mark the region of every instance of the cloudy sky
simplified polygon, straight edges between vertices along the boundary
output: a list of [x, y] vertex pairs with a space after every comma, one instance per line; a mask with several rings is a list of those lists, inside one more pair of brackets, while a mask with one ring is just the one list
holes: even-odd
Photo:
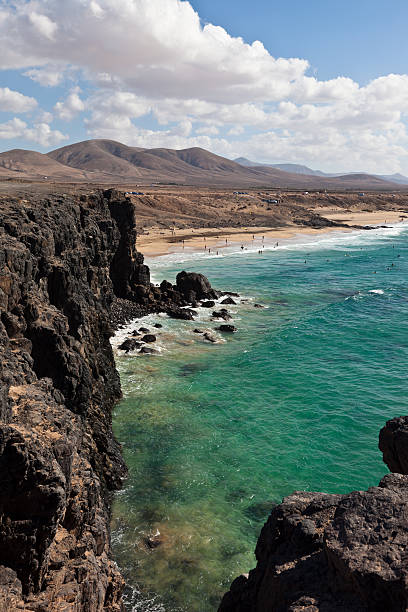
[[110, 138], [132, 146], [181, 148], [200, 146], [230, 158], [244, 156], [257, 161], [302, 163], [326, 171], [365, 171], [383, 173], [401, 172], [408, 175], [408, 47], [406, 29], [408, 10], [407, 0], [250, 0], [23, 0], [0, 0], [0, 151], [18, 147], [45, 151], [88, 138]]

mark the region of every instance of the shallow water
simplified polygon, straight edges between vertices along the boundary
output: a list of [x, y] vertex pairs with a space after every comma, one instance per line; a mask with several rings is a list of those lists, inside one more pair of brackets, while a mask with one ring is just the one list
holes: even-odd
[[[342, 492], [374, 486], [387, 470], [377, 447], [379, 430], [388, 418], [408, 412], [405, 383], [408, 361], [407, 316], [408, 226], [393, 228], [288, 241], [274, 249], [271, 243], [260, 256], [257, 242], [252, 252], [234, 253], [234, 248], [220, 258], [186, 253], [155, 259], [152, 268], [156, 280], [171, 279], [182, 269], [204, 272], [215, 287], [237, 291], [250, 301], [230, 308], [239, 332], [230, 336], [219, 334], [220, 343], [209, 346], [192, 329], [217, 327], [209, 320], [212, 310], [201, 309], [198, 322], [171, 321], [165, 317], [149, 316], [142, 325], [160, 321], [159, 356], [117, 356], [125, 398], [116, 409], [114, 427], [131, 472], [125, 489], [116, 496], [113, 519], [114, 554], [131, 588], [127, 594], [129, 610], [213, 612], [232, 579], [255, 565], [253, 551], [259, 531], [272, 506], [295, 489]], [[266, 309], [254, 309], [255, 301], [266, 305]]]

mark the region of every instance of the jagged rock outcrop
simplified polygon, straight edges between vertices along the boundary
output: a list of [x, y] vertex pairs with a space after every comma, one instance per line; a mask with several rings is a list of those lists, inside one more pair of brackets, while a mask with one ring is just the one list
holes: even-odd
[[0, 502], [0, 610], [65, 611], [121, 610], [122, 578], [110, 554], [109, 521], [109, 503], [111, 492], [120, 487], [126, 470], [111, 429], [111, 411], [121, 392], [109, 339], [113, 332], [109, 319], [110, 307], [115, 295], [130, 297], [134, 283], [148, 283], [149, 277], [141, 255], [136, 252], [133, 206], [117, 192], [110, 191], [79, 198], [55, 196], [40, 200], [3, 199], [0, 223]]
[[[0, 609], [36, 612], [96, 612], [103, 610], [118, 612], [122, 610], [121, 596], [124, 582], [110, 554], [109, 511], [112, 492], [121, 486], [126, 469], [111, 428], [112, 407], [122, 394], [109, 340], [114, 325], [135, 316], [189, 305], [190, 288], [174, 286], [165, 280], [159, 288], [151, 284], [149, 271], [136, 247], [136, 229], [134, 209], [131, 201], [114, 189], [77, 197], [56, 195], [41, 199], [21, 200], [3, 197], [0, 224]], [[205, 277], [200, 277], [203, 297], [216, 295]], [[185, 273], [187, 286], [196, 277]]]
[[408, 606], [408, 493], [407, 458], [408, 416], [390, 420], [380, 432], [380, 449], [389, 468], [397, 473], [388, 474], [381, 480], [378, 487], [372, 487], [366, 491], [355, 491], [347, 495], [295, 492], [274, 508], [260, 535], [256, 549], [257, 567], [247, 575], [236, 578], [219, 606], [219, 612], [301, 612], [404, 612]]

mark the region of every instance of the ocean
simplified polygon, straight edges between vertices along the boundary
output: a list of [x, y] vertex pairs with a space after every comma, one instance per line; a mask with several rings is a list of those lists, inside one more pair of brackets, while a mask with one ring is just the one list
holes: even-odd
[[114, 414], [114, 429], [130, 471], [124, 489], [117, 494], [113, 510], [112, 531], [114, 555], [128, 583], [126, 598], [128, 610], [148, 612], [213, 612], [233, 579], [255, 566], [254, 549], [259, 532], [273, 506], [295, 490], [342, 493], [375, 485], [387, 471], [378, 448], [379, 429], [392, 417], [408, 413], [406, 382], [408, 363], [408, 224], [366, 231], [336, 232], [276, 242], [264, 242], [263, 255], [260, 236], [244, 251], [232, 245], [219, 257], [188, 252], [176, 253], [148, 261], [155, 283], [165, 278], [173, 281], [180, 270], [203, 272], [215, 288], [240, 293], [239, 304], [228, 307], [238, 332], [229, 335], [216, 332], [219, 343], [209, 344], [193, 329], [214, 329], [221, 323], [210, 320], [213, 309], [200, 309], [196, 322], [170, 320], [165, 315], [150, 315], [120, 331], [112, 342], [116, 347], [131, 329], [161, 323], [158, 333], [159, 355], [116, 356], [124, 395]]

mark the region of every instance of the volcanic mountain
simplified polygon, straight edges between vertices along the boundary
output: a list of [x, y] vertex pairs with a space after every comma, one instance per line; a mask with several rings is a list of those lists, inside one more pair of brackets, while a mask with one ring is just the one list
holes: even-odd
[[149, 149], [129, 146], [114, 141], [101, 139], [85, 141], [63, 147], [45, 154], [17, 149], [0, 154], [0, 178], [59, 181], [64, 182], [114, 183], [118, 184], [135, 183], [143, 184], [155, 183], [214, 187], [215, 186], [240, 188], [253, 187], [271, 187], [295, 189], [329, 189], [333, 190], [360, 189], [394, 190], [395, 184], [384, 179], [365, 174], [350, 174], [343, 176], [331, 177], [316, 175], [300, 174], [296, 171], [288, 172], [280, 168], [262, 165], [249, 167], [197, 147], [179, 150], [160, 148]]

